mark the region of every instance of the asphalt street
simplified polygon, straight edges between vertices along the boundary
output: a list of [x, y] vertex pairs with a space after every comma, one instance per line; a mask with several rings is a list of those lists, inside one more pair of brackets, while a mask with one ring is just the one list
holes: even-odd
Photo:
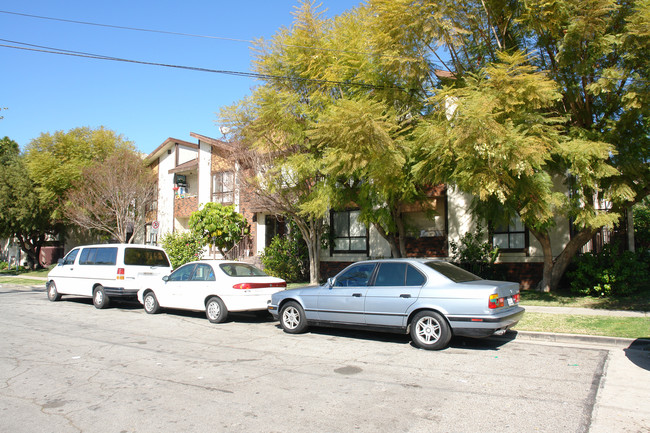
[[232, 321], [217, 325], [210, 324], [203, 314], [172, 311], [148, 316], [138, 304], [119, 304], [106, 310], [95, 310], [90, 300], [67, 298], [51, 304], [42, 289], [5, 285], [0, 288], [0, 324], [4, 333], [0, 343], [0, 432], [202, 432], [206, 431], [315, 432], [650, 432], [650, 351], [642, 344], [625, 347], [519, 338], [512, 334], [509, 338], [489, 340], [453, 339], [449, 348], [438, 353], [415, 349], [406, 336], [316, 328], [303, 335], [285, 335], [274, 321], [252, 315], [233, 315]]

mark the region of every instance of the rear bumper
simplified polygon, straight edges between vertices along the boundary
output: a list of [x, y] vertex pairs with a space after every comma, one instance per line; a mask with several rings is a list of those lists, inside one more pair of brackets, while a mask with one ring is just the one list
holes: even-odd
[[522, 317], [525, 311], [524, 307], [514, 307], [501, 314], [486, 316], [448, 316], [449, 321], [454, 335], [481, 338], [503, 333], [517, 324]]
[[136, 288], [135, 290], [131, 289], [126, 289], [122, 287], [108, 287], [104, 286], [105, 294], [109, 297], [116, 297], [133, 298], [137, 297], [138, 290]]

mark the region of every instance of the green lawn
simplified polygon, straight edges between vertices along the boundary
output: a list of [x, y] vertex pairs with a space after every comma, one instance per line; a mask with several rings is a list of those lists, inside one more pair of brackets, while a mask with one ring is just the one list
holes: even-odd
[[650, 319], [641, 317], [620, 317], [553, 314], [527, 312], [513, 330], [526, 331], [578, 334], [628, 338], [650, 338]]
[[47, 268], [34, 271], [26, 270], [21, 270], [17, 271], [14, 269], [11, 270], [7, 269], [0, 271], [0, 277], [4, 275], [17, 275], [37, 277], [46, 277], [49, 272], [55, 265], [53, 265]]
[[26, 286], [44, 286], [46, 282], [37, 280], [24, 278], [19, 278], [3, 277], [0, 273], [0, 284], [8, 284]]
[[521, 291], [521, 306], [548, 306], [571, 307], [599, 309], [614, 310], [643, 311], [650, 311], [650, 289], [647, 290], [637, 295], [626, 297], [602, 297], [580, 296], [574, 296], [560, 292], [556, 293], [546, 293], [534, 291]]

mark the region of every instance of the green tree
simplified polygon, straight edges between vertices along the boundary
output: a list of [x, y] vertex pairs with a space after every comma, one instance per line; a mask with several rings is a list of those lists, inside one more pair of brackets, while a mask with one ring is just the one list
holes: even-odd
[[0, 203], [0, 237], [16, 238], [22, 250], [26, 252], [32, 267], [40, 265], [40, 250], [48, 235], [56, 233], [59, 227], [52, 225], [47, 210], [42, 207], [39, 197], [35, 190], [35, 186], [30, 177], [23, 158], [19, 152], [18, 144], [6, 136], [0, 142]]
[[191, 214], [189, 221], [190, 230], [203, 240], [204, 245], [212, 245], [218, 248], [223, 257], [226, 251], [234, 246], [246, 236], [250, 233], [248, 223], [243, 216], [235, 211], [234, 206], [224, 206], [219, 203], [209, 202], [203, 205], [201, 209]]
[[57, 221], [62, 220], [65, 193], [72, 189], [74, 183], [81, 179], [83, 169], [97, 162], [103, 161], [118, 149], [126, 149], [135, 150], [132, 142], [126, 140], [120, 135], [103, 127], [96, 129], [82, 127], [72, 129], [68, 132], [58, 131], [52, 134], [44, 133], [29, 143], [26, 149], [26, 163], [31, 177], [36, 184], [36, 188], [43, 206], [52, 212], [52, 219]]
[[[507, 219], [518, 213], [544, 250], [543, 290], [555, 289], [575, 253], [601, 227], [614, 224], [623, 209], [647, 196], [650, 190], [649, 68], [648, 0], [620, 3], [610, 0], [511, 1], [483, 0], [428, 2], [405, 0], [371, 0], [378, 29], [375, 48], [402, 59], [386, 66], [393, 75], [426, 69], [429, 76], [428, 100], [417, 131], [421, 159], [417, 172], [431, 180], [456, 183], [460, 188], [475, 195], [483, 216]], [[553, 217], [571, 218], [575, 233], [558, 257], [552, 255], [550, 231], [557, 220]], [[611, 203], [611, 211], [605, 214], [597, 210], [600, 199]], [[438, 57], [438, 47], [445, 47], [449, 60]], [[437, 67], [449, 69], [447, 74], [438, 73]]]
[[202, 259], [203, 253], [203, 247], [204, 245], [203, 238], [190, 231], [176, 232], [169, 233], [162, 237], [161, 242], [162, 246], [169, 256], [172, 266], [175, 269], [184, 264], [193, 261]]

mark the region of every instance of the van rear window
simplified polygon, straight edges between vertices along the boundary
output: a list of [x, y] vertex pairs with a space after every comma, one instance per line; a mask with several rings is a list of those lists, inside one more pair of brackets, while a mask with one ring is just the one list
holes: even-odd
[[124, 265], [147, 266], [162, 266], [169, 267], [170, 264], [164, 252], [160, 250], [140, 248], [125, 248], [124, 259]]
[[98, 248], [84, 248], [81, 252], [80, 259], [79, 261], [80, 265], [116, 265], [117, 247], [100, 247]]

